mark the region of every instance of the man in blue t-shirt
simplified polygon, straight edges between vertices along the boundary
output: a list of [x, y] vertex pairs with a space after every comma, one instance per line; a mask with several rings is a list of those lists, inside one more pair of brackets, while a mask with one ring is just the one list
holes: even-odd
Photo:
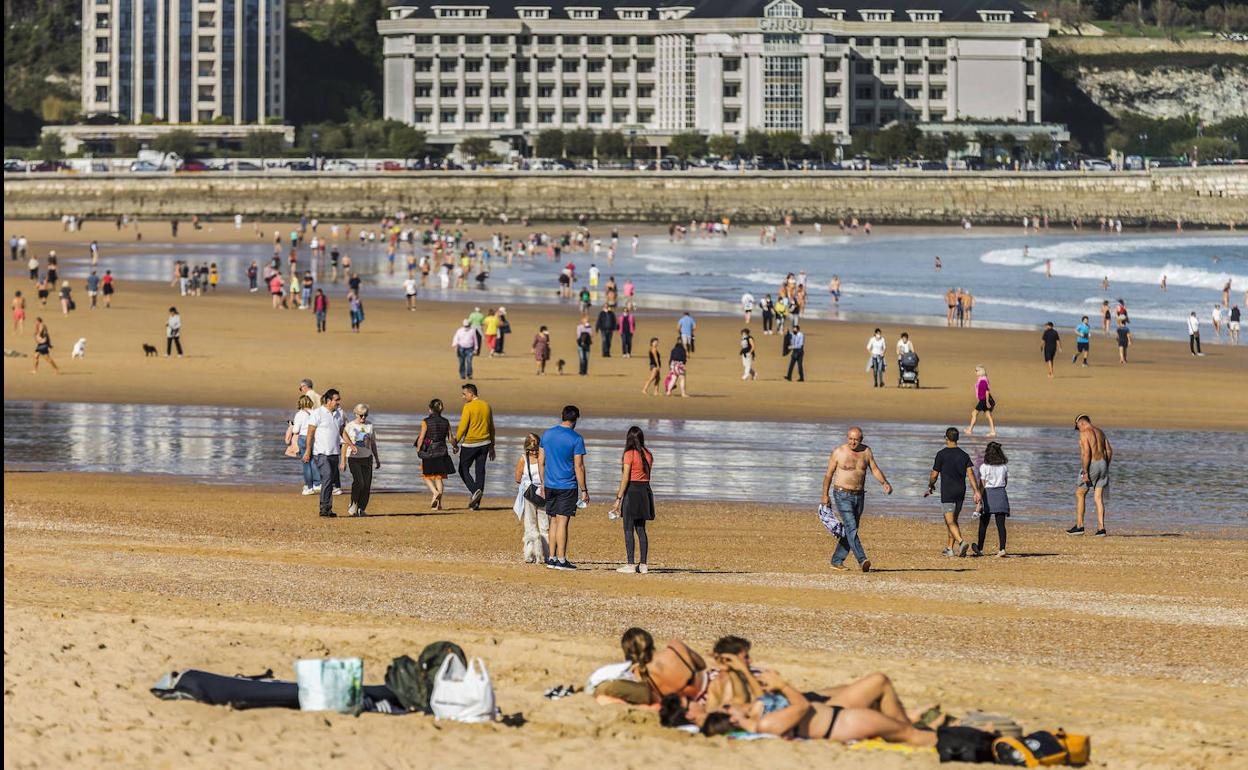
[[694, 334], [696, 327], [696, 323], [687, 310], [678, 321], [678, 330], [683, 345], [688, 353], [693, 353], [693, 348]]
[[1081, 353], [1083, 357], [1083, 366], [1088, 368], [1088, 355], [1090, 343], [1090, 328], [1088, 316], [1083, 316], [1080, 323], [1075, 329], [1077, 336], [1077, 352], [1072, 358], [1072, 364], [1076, 362]]
[[551, 554], [546, 563], [547, 568], [566, 570], [577, 569], [567, 558], [568, 528], [579, 504], [587, 504], [589, 500], [584, 462], [586, 451], [584, 438], [574, 430], [581, 413], [575, 405], [563, 407], [560, 424], [549, 429], [542, 435], [539, 448], [538, 461], [542, 469], [543, 495], [546, 501], [546, 511], [550, 518], [550, 534]]

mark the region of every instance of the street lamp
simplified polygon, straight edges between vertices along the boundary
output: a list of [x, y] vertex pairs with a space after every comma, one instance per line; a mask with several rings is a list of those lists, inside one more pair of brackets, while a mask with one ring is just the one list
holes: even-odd
[[312, 158], [312, 171], [318, 170], [317, 155], [317, 144], [320, 138], [320, 132], [315, 130], [311, 134], [311, 139], [310, 146]]
[[636, 129], [630, 129], [629, 132], [628, 149], [630, 165], [630, 170], [634, 163], [634, 148], [636, 136]]

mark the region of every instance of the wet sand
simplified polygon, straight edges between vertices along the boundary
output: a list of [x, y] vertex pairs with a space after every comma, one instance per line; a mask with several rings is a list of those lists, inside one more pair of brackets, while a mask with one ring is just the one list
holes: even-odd
[[[975, 708], [1010, 715], [1029, 729], [1059, 727], [1092, 734], [1095, 764], [1105, 767], [1230, 768], [1248, 740], [1242, 714], [1248, 703], [1243, 542], [1184, 536], [1074, 538], [1012, 518], [1010, 559], [940, 558], [940, 524], [872, 517], [870, 501], [862, 535], [878, 573], [829, 574], [830, 538], [808, 511], [659, 501], [648, 576], [619, 575], [620, 533], [597, 502], [573, 523], [571, 549], [585, 570], [566, 574], [520, 563], [520, 533], [508, 500], [487, 500], [482, 512], [465, 512], [463, 495], [448, 496], [449, 510], [430, 516], [426, 496], [379, 494], [365, 519], [319, 520], [313, 499], [270, 488], [215, 488], [163, 480], [86, 474], [5, 474], [5, 731], [6, 767], [86, 766], [318, 766], [333, 761], [389, 766], [512, 767], [535, 765], [793, 767], [802, 765], [894, 768], [935, 765], [935, 757], [855, 750], [814, 742], [728, 743], [661, 730], [653, 713], [595, 705], [583, 695], [549, 703], [540, 693], [555, 684], [582, 683], [590, 669], [619, 658], [618, 634], [632, 624], [648, 627], [658, 639], [680, 636], [704, 651], [724, 632], [754, 640], [756, 658], [805, 688], [835, 683], [879, 669], [892, 674], [908, 704], [940, 703], [955, 715]], [[345, 716], [228, 709], [155, 700], [146, 690], [165, 671], [198, 667], [230, 674], [273, 670], [290, 677], [294, 658], [355, 654], [365, 659], [366, 682], [380, 681], [389, 659], [440, 638], [454, 639], [488, 663], [504, 714], [523, 714], [523, 727], [447, 725], [423, 717]]]

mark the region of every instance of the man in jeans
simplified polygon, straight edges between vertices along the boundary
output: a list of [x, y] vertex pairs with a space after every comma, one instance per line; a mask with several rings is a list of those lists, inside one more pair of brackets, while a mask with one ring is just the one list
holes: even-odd
[[478, 339], [469, 319], [465, 318], [453, 337], [451, 346], [456, 352], [458, 358], [459, 376], [461, 380], [471, 379], [473, 375], [472, 361], [475, 351]]
[[538, 455], [538, 461], [542, 469], [543, 496], [546, 501], [546, 511], [550, 518], [550, 534], [551, 556], [545, 564], [549, 569], [570, 570], [577, 569], [567, 558], [568, 531], [571, 518], [576, 515], [577, 508], [589, 502], [584, 462], [586, 452], [584, 438], [574, 430], [581, 413], [575, 405], [563, 407], [560, 423], [546, 431], [541, 438]]
[[472, 510], [479, 510], [485, 482], [485, 466], [487, 457], [492, 462], [495, 458], [495, 429], [491, 407], [478, 397], [478, 389], [473, 383], [465, 383], [461, 388], [464, 405], [456, 434], [451, 444], [460, 448], [458, 471], [471, 496], [468, 507]]
[[341, 451], [341, 435], [345, 420], [340, 407], [341, 399], [339, 392], [332, 388], [326, 390], [321, 399], [321, 406], [313, 411], [309, 419], [304, 462], [314, 462], [322, 481], [319, 502], [319, 516], [324, 517], [335, 517], [332, 507], [332, 495], [340, 492], [341, 482], [339, 463]]
[[804, 381], [804, 333], [800, 331], [800, 326], [795, 324], [790, 339], [790, 360], [785, 380], [792, 381], [793, 372], [795, 365], [798, 371], [798, 382]]
[[863, 434], [860, 428], [852, 426], [847, 433], [847, 441], [832, 452], [823, 481], [822, 504], [828, 506], [834, 502], [838, 516], [844, 528], [844, 533], [839, 540], [831, 562], [832, 568], [837, 571], [849, 571], [844, 562], [851, 549], [863, 572], [870, 572], [871, 564], [860, 541], [858, 530], [864, 508], [865, 496], [865, 477], [868, 469], [880, 484], [885, 493], [891, 495], [892, 487], [877, 464], [871, 449], [862, 442]]

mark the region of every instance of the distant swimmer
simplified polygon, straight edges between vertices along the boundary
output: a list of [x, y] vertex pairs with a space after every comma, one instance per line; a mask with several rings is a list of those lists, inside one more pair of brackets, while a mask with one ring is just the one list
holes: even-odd
[[1052, 273], [1051, 269], [1052, 267], [1052, 263], [1051, 259], [1045, 259], [1045, 274], [1046, 278], [1052, 278]]
[[1160, 281], [1160, 286], [1162, 291], [1165, 292], [1167, 291], [1167, 275], [1163, 274]]
[[934, 263], [934, 267], [935, 271], [939, 272], [942, 268], [942, 264], [940, 256], [935, 256]]
[[1085, 534], [1083, 522], [1085, 510], [1086, 496], [1089, 489], [1093, 490], [1094, 502], [1097, 510], [1098, 528], [1095, 535], [1101, 537], [1106, 536], [1105, 521], [1104, 491], [1108, 484], [1110, 467], [1113, 456], [1113, 449], [1103, 431], [1092, 424], [1091, 418], [1085, 413], [1076, 417], [1075, 424], [1080, 436], [1081, 468], [1079, 483], [1076, 490], [1076, 523], [1066, 534], [1077, 535]]
[[830, 294], [833, 300], [834, 304], [839, 304], [839, 300], [841, 296], [841, 280], [838, 275], [834, 275], [830, 281], [828, 286]]
[[1103, 277], [1102, 286], [1103, 290], [1108, 290], [1109, 286], [1109, 280], [1107, 275]]

